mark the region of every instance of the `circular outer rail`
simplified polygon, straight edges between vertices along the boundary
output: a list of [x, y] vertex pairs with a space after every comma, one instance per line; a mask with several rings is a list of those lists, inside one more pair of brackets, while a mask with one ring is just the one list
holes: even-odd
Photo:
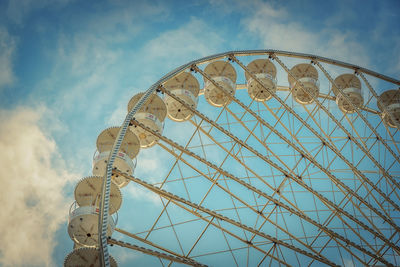
[[[359, 66], [315, 55], [275, 50], [240, 50], [216, 54], [192, 61], [177, 68], [165, 75], [148, 89], [130, 112], [126, 116], [110, 153], [102, 186], [102, 195], [100, 205], [99, 228], [100, 238], [98, 243], [101, 262], [101, 266], [110, 266], [108, 248], [107, 225], [109, 214], [109, 196], [113, 164], [127, 130], [136, 113], [153, 93], [161, 91], [185, 105], [180, 99], [167, 91], [161, 86], [167, 80], [188, 69], [195, 71], [199, 73], [217, 86], [197, 65], [220, 59], [227, 59], [238, 64], [246, 72], [246, 68], [238, 58], [244, 56], [265, 56], [275, 61], [290, 75], [290, 71], [278, 57], [289, 57], [309, 60], [325, 74], [330, 83], [334, 84], [333, 79], [320, 63], [325, 63], [348, 69], [359, 75], [375, 98], [379, 97], [363, 74], [400, 86], [400, 80], [392, 78]], [[303, 182], [301, 177], [297, 177], [294, 173], [283, 169], [245, 143], [214, 123], [203, 114], [196, 110], [192, 110], [195, 114], [226, 134], [263, 160], [282, 172], [286, 176], [304, 187], [306, 191], [310, 192], [319, 197], [323, 203], [335, 210], [339, 217], [347, 218], [386, 244], [390, 248], [399, 253], [398, 245], [379, 231], [378, 227], [371, 227], [353, 216]], [[323, 232], [337, 242], [342, 242], [344, 247], [350, 247], [374, 259], [373, 263], [393, 265], [382, 256], [381, 251], [374, 253], [342, 236], [315, 221], [302, 212], [292, 208], [244, 182], [228, 172], [223, 174], [261, 196], [265, 197], [280, 207], [316, 226]], [[127, 177], [179, 205], [185, 204], [209, 214], [214, 218], [218, 218], [240, 227], [254, 234], [271, 240], [274, 244], [278, 243], [325, 264], [330, 265], [335, 265], [316, 251], [310, 252], [301, 250], [256, 230], [243, 225], [231, 219], [173, 195], [163, 190], [153, 187], [145, 182], [133, 177]], [[393, 237], [400, 229], [384, 209], [380, 210], [370, 204], [323, 167], [299, 147], [275, 130], [275, 133], [302, 156], [327, 175], [335, 185], [353, 198], [350, 202], [356, 201], [363, 204], [376, 214], [375, 216], [394, 229]], [[339, 158], [352, 169], [354, 173], [373, 189], [395, 210], [400, 211], [398, 204], [390, 196], [383, 192], [350, 162], [333, 146], [322, 136], [310, 127], [308, 129], [325, 145], [337, 154]], [[370, 158], [381, 172], [383, 177], [391, 181], [395, 187], [399, 188], [399, 183], [372, 156]], [[184, 153], [189, 153], [177, 144], [142, 125], [138, 125], [158, 136], [163, 141], [172, 145]], [[257, 119], [259, 123], [274, 131], [265, 121], [241, 103], [236, 101], [240, 106]], [[356, 107], [356, 115], [358, 115], [376, 136], [377, 140], [383, 140], [380, 136]], [[299, 120], [307, 127], [308, 124], [280, 99], [273, 94], [276, 99]], [[349, 141], [353, 141], [356, 145], [366, 156], [370, 156], [369, 151], [349, 134]], [[395, 159], [400, 162], [399, 156], [390, 145], [386, 148]], [[326, 108], [317, 101], [316, 106], [330, 114]], [[341, 123], [331, 116], [331, 118], [340, 128]], [[209, 162], [203, 162], [212, 168], [219, 169]], [[191, 152], [191, 155], [201, 161], [205, 161]], [[360, 254], [350, 252], [357, 259]], [[288, 265], [279, 259], [275, 259], [283, 265]], [[254, 75], [250, 75], [254, 80], [258, 80]], [[114, 239], [111, 243], [118, 243]], [[344, 132], [348, 130], [341, 128]]]

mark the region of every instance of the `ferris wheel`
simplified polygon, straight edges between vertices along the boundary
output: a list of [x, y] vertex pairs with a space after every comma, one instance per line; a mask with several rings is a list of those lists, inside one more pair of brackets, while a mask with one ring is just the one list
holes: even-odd
[[[133, 251], [137, 265], [242, 266], [317, 266], [400, 265], [400, 81], [358, 66], [314, 55], [273, 50], [228, 51], [190, 62], [168, 73], [146, 91], [127, 99], [128, 113], [122, 125], [106, 129], [98, 135], [97, 148], [93, 161], [93, 173], [79, 182], [75, 189], [75, 200], [70, 210], [68, 232], [74, 243], [74, 249], [65, 259], [64, 266], [117, 266], [118, 259], [109, 254], [116, 249]], [[140, 197], [122, 201], [123, 195], [131, 188], [130, 192], [146, 192]], [[152, 156], [151, 164], [140, 157], [145, 153]]]

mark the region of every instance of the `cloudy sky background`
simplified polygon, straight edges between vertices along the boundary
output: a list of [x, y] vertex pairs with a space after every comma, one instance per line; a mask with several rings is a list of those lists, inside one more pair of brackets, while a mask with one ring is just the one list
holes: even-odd
[[61, 266], [66, 254], [72, 250], [72, 243], [67, 234], [66, 222], [75, 182], [90, 174], [92, 156], [95, 149], [95, 140], [103, 128], [120, 124], [126, 111], [126, 105], [132, 95], [144, 90], [172, 69], [191, 60], [215, 53], [233, 50], [270, 48], [315, 54], [359, 65], [396, 78], [400, 79], [400, 1], [225, 1], [221, 0], [199, 1], [137, 1], [20, 0], [16, 1], [0, 1], [0, 176], [0, 201], [3, 205], [0, 220], [0, 266]]

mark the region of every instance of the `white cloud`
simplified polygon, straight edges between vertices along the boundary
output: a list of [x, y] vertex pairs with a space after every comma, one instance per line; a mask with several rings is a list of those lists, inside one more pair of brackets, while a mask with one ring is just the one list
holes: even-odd
[[224, 42], [223, 38], [214, 30], [201, 20], [193, 17], [187, 24], [183, 25], [179, 28], [165, 32], [149, 42], [146, 46], [142, 54], [147, 55], [146, 58], [152, 61], [157, 61], [165, 67], [172, 69], [197, 58], [219, 52], [219, 49], [223, 48]]
[[380, 12], [378, 23], [375, 26], [371, 35], [371, 39], [370, 43], [374, 44], [374, 58], [378, 63], [382, 64], [381, 68], [384, 69], [384, 74], [387, 74], [397, 78], [400, 76], [400, 29], [394, 29], [390, 14], [383, 14]]
[[109, 43], [98, 36], [94, 34], [81, 32], [71, 36], [62, 34], [59, 40], [58, 54], [55, 56], [58, 58], [56, 67], [54, 69], [53, 75], [49, 75], [48, 79], [41, 82], [38, 87], [43, 88], [48, 91], [53, 91], [57, 88], [57, 98], [52, 103], [52, 108], [58, 112], [67, 114], [72, 111], [83, 113], [92, 120], [97, 119], [102, 110], [114, 100], [120, 91], [119, 80], [121, 73], [121, 69], [118, 65], [122, 60], [123, 56], [120, 50], [111, 48]]
[[130, 250], [123, 248], [117, 247], [119, 248], [113, 249], [112, 250], [111, 255], [117, 262], [117, 264], [122, 265], [122, 264], [131, 263], [138, 258], [140, 258], [143, 254], [134, 250]]
[[316, 28], [321, 30], [312, 31], [300, 22], [292, 20], [290, 14], [284, 8], [276, 8], [268, 3], [254, 2], [252, 10], [256, 11], [242, 19], [242, 23], [249, 32], [260, 40], [266, 48], [315, 54], [333, 58], [365, 67], [370, 64], [369, 58], [365, 47], [355, 39], [355, 35], [350, 31], [339, 31], [338, 29], [326, 27]]
[[37, 266], [54, 266], [51, 256], [54, 248], [57, 243], [55, 239], [55, 233], [66, 220], [68, 215], [68, 207], [72, 200], [64, 198], [63, 189], [66, 184], [76, 177], [67, 171], [59, 154], [55, 143], [38, 124], [45, 109], [36, 110], [23, 108], [18, 108], [12, 111], [0, 110], [0, 148], [1, 152], [0, 165], [0, 175], [2, 184], [0, 188], [0, 202], [3, 203], [0, 224], [0, 266], [20, 266], [24, 265]]
[[107, 127], [108, 126], [121, 126], [127, 114], [127, 110], [125, 106], [126, 106], [124, 102], [120, 100], [118, 106], [106, 120]]
[[247, 12], [250, 7], [251, 9], [254, 4], [259, 2], [259, 0], [250, 0], [246, 1], [236, 0], [232, 0], [228, 1], [224, 0], [208, 0], [209, 3], [215, 11], [216, 9], [218, 13], [227, 14], [240, 11], [241, 12]]
[[13, 67], [12, 60], [15, 50], [16, 46], [16, 41], [14, 37], [10, 36], [6, 28], [0, 26], [0, 90], [4, 86], [9, 85], [13, 83], [15, 79], [13, 71]]
[[160, 197], [156, 194], [140, 185], [138, 185], [133, 182], [127, 185], [126, 192], [128, 196], [139, 201], [147, 201], [151, 203], [156, 206], [160, 206], [161, 204]]
[[123, 122], [128, 112], [127, 111], [127, 107], [130, 100], [135, 94], [135, 92], [139, 93], [145, 91], [139, 89], [134, 86], [129, 86], [128, 89], [124, 90], [120, 96], [120, 98], [115, 102], [115, 106], [118, 106], [114, 110], [109, 116], [105, 118], [105, 122], [107, 126], [120, 126]]
[[74, 76], [88, 76], [91, 74], [100, 73], [104, 73], [109, 66], [114, 63], [120, 54], [119, 52], [108, 47], [109, 43], [100, 36], [85, 32], [79, 33], [72, 36], [66, 35], [61, 35], [59, 42], [59, 47], [58, 56], [60, 64], [64, 65], [68, 68], [67, 72]]
[[[110, 9], [102, 10], [96, 13], [90, 14], [80, 20], [79, 29], [73, 32], [61, 32], [58, 39], [57, 54], [52, 57], [57, 58], [53, 72], [46, 80], [41, 81], [37, 87], [39, 92], [48, 91], [57, 91], [57, 100], [52, 102], [56, 111], [61, 112], [69, 110], [81, 111], [92, 120], [96, 120], [102, 111], [113, 109], [109, 104], [113, 101], [118, 101], [125, 92], [126, 84], [135, 79], [136, 73], [132, 69], [133, 65], [142, 68], [137, 62], [133, 51], [124, 47], [136, 38], [146, 25], [146, 17], [156, 18], [152, 22], [167, 18], [169, 12], [162, 3], [149, 4], [145, 1], [134, 2], [118, 1], [109, 3]], [[116, 116], [112, 115], [111, 121], [116, 121]], [[129, 98], [134, 94], [131, 90]], [[126, 108], [127, 101], [123, 107]]]
[[[61, 30], [58, 34], [56, 49], [55, 53], [48, 56], [54, 59], [53, 69], [46, 78], [36, 83], [31, 99], [40, 99], [47, 102], [52, 116], [60, 117], [62, 130], [54, 134], [57, 140], [62, 140], [60, 147], [68, 152], [68, 163], [78, 165], [88, 160], [87, 156], [93, 153], [96, 137], [103, 127], [98, 122], [106, 123], [110, 126], [115, 126], [122, 122], [128, 101], [136, 93], [129, 85], [135, 82], [135, 87], [139, 87], [137, 75], [132, 66], [143, 67], [135, 63], [134, 49], [126, 49], [126, 44], [134, 43], [137, 33], [147, 26], [146, 16], [157, 18], [151, 22], [168, 17], [168, 12], [162, 4], [150, 4], [145, 1], [137, 2], [111, 1], [103, 4], [108, 7], [84, 16], [76, 15], [77, 19], [71, 19], [70, 26], [77, 29], [71, 32], [66, 29]], [[76, 156], [76, 149], [80, 150]], [[136, 10], [141, 10], [140, 15]], [[73, 151], [72, 147], [77, 147]]]
[[[392, 59], [394, 62], [394, 70], [393, 68], [392, 72], [398, 75], [399, 74], [400, 74], [400, 43], [400, 39], [399, 37], [397, 43], [396, 48], [394, 51], [396, 51], [394, 57]], [[398, 78], [397, 76], [396, 78]]]
[[[149, 86], [157, 81], [162, 76], [157, 73], [165, 73], [183, 64], [195, 59], [221, 51], [223, 47], [223, 38], [216, 32], [200, 19], [192, 18], [188, 23], [170, 31], [166, 31], [150, 41], [140, 50], [136, 52], [128, 57], [136, 60], [130, 64], [131, 72], [141, 71], [140, 81]], [[136, 88], [140, 85], [136, 84], [129, 91], [125, 90], [128, 94], [123, 93], [118, 101], [117, 106], [111, 114], [106, 120], [106, 124], [120, 124], [126, 116], [126, 107], [129, 100], [135, 93], [143, 92], [148, 88]], [[84, 63], [82, 66], [86, 66]]]
[[[159, 178], [164, 176], [169, 169], [169, 166], [166, 164], [159, 164], [162, 162], [171, 162], [171, 156], [166, 151], [156, 144], [152, 147], [148, 148], [141, 148], [141, 149], [137, 158], [137, 168], [134, 175], [140, 178], [148, 181], [152, 183], [156, 182], [160, 182]], [[158, 142], [163, 142], [162, 140]], [[165, 135], [165, 133], [162, 134]]]
[[344, 266], [349, 267], [354, 267], [355, 266], [352, 260], [348, 259], [344, 259]]
[[147, 26], [150, 17], [152, 23], [161, 20], [166, 20], [169, 16], [169, 9], [163, 1], [153, 1], [151, 2], [143, 0], [132, 1], [120, 0], [109, 1], [110, 7], [91, 16], [86, 20], [85, 34], [90, 33], [109, 43], [115, 43], [128, 42]]
[[94, 73], [107, 74], [122, 69], [121, 62], [126, 63], [128, 55], [130, 56], [129, 49], [117, 46], [119, 45], [134, 41], [138, 34], [147, 26], [145, 19], [152, 18], [151, 22], [157, 22], [160, 18], [164, 19], [168, 18], [168, 9], [161, 3], [157, 3], [151, 4], [146, 1], [110, 1], [108, 8], [88, 15], [84, 19], [79, 16], [79, 30], [70, 33], [66, 32], [60, 35], [58, 57], [58, 61], [62, 65], [67, 65], [72, 75], [87, 76]]
[[39, 9], [49, 6], [63, 6], [72, 1], [70, 0], [19, 0], [17, 1], [9, 0], [8, 3], [6, 12], [9, 19], [15, 23], [22, 24], [27, 15], [33, 11]]

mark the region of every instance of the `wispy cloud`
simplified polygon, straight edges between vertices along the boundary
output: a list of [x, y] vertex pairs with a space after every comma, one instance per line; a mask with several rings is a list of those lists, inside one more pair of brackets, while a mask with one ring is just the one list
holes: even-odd
[[178, 28], [168, 31], [163, 32], [162, 34], [148, 42], [142, 53], [147, 56], [148, 60], [160, 62], [166, 67], [170, 69], [178, 66], [196, 58], [219, 52], [224, 46], [224, 40], [216, 31], [202, 20], [193, 17], [187, 24], [185, 24]]
[[58, 153], [56, 144], [46, 133], [46, 129], [41, 129], [38, 124], [45, 109], [36, 110], [24, 108], [18, 108], [13, 111], [0, 110], [0, 148], [2, 152], [0, 158], [0, 174], [2, 185], [0, 189], [0, 202], [3, 203], [0, 230], [0, 265], [5, 266], [54, 266], [51, 255], [56, 244], [55, 233], [60, 226], [66, 221], [68, 209], [71, 199], [65, 199], [63, 191], [68, 182], [74, 180], [75, 176], [66, 170], [63, 161]]
[[126, 190], [127, 196], [132, 198], [136, 200], [137, 201], [145, 201], [149, 202], [155, 206], [160, 206], [161, 204], [160, 197], [156, 194], [146, 189], [139, 185], [133, 184], [135, 183], [131, 183], [127, 186]]
[[392, 8], [386, 4], [376, 12], [377, 14], [376, 23], [373, 28], [372, 34], [370, 34], [370, 43], [374, 45], [373, 49], [374, 59], [380, 63], [384, 69], [386, 74], [392, 75], [398, 78], [400, 75], [400, 30], [397, 26], [400, 22], [398, 15], [397, 8]]
[[138, 258], [143, 256], [144, 255], [136, 251], [132, 250], [125, 249], [121, 248], [117, 248], [115, 249], [111, 249], [111, 254], [120, 266], [122, 264], [130, 263]]
[[12, 84], [14, 82], [15, 78], [13, 71], [13, 57], [15, 52], [16, 46], [16, 39], [9, 34], [8, 30], [4, 27], [0, 26], [0, 90], [4, 86]]
[[17, 24], [22, 25], [26, 17], [32, 12], [39, 9], [49, 6], [63, 6], [72, 1], [73, 0], [27, 0], [15, 1], [9, 0], [6, 11], [7, 17], [12, 21]]
[[289, 12], [283, 8], [277, 8], [268, 3], [258, 2], [254, 2], [252, 9], [254, 13], [251, 13], [242, 20], [242, 23], [250, 33], [259, 38], [263, 45], [267, 48], [300, 52], [315, 54], [334, 58], [363, 66], [368, 66], [370, 62], [366, 49], [361, 43], [356, 40], [352, 31], [341, 31], [335, 28], [321, 27], [311, 29], [300, 22], [292, 19]]
[[145, 1], [128, 2], [124, 1], [113, 1], [107, 4], [108, 9], [94, 12], [83, 18], [78, 16], [75, 21], [70, 22], [80, 29], [72, 32], [67, 30], [60, 32], [58, 36], [57, 51], [53, 57], [57, 59], [51, 75], [37, 86], [42, 94], [55, 91], [56, 97], [55, 101], [51, 101], [59, 112], [73, 110], [85, 113], [86, 117], [93, 119], [100, 113], [100, 109], [114, 109], [108, 104], [113, 100], [117, 101], [121, 99], [121, 95], [127, 86], [131, 84], [137, 75], [134, 71], [136, 65], [134, 52], [125, 47], [137, 46], [135, 39], [147, 26], [146, 17], [161, 18], [167, 19], [169, 10], [161, 3], [150, 4]]
[[[135, 69], [135, 59], [131, 45], [137, 46], [135, 41], [138, 33], [148, 26], [146, 17], [158, 18], [151, 22], [168, 18], [168, 9], [161, 3], [148, 3], [144, 1], [112, 1], [101, 4], [108, 7], [83, 16], [73, 13], [68, 27], [61, 27], [55, 38], [55, 49], [48, 52], [54, 60], [52, 68], [46, 78], [37, 82], [30, 98], [35, 105], [38, 99], [47, 103], [49, 114], [62, 122], [63, 130], [53, 134], [64, 153], [64, 157], [68, 163], [84, 168], [82, 163], [89, 162], [89, 158], [95, 149], [95, 141], [102, 128], [105, 128], [104, 123], [114, 126], [123, 119], [129, 99], [136, 93], [131, 84], [135, 83], [135, 87], [141, 87], [136, 84], [140, 80]], [[115, 107], [119, 109], [114, 115]], [[69, 27], [75, 28], [72, 32]], [[140, 15], [136, 10], [141, 10]], [[123, 116], [118, 119], [119, 114]], [[65, 13], [60, 13], [61, 17]]]

